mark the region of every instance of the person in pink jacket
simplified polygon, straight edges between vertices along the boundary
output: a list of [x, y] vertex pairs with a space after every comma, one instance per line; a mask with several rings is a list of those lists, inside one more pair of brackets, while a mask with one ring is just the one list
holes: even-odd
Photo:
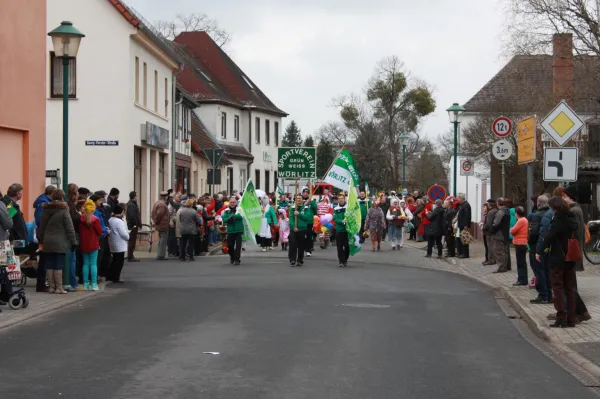
[[517, 222], [510, 231], [513, 237], [513, 244], [515, 248], [517, 263], [517, 268], [518, 276], [517, 281], [513, 286], [523, 286], [528, 285], [527, 267], [526, 258], [528, 243], [528, 220], [526, 217], [523, 207], [517, 207], [515, 211], [517, 218]]
[[279, 226], [279, 242], [281, 243], [282, 251], [288, 251], [288, 245], [290, 230], [290, 226], [289, 221], [287, 216], [287, 212], [284, 208], [279, 210], [280, 215]]

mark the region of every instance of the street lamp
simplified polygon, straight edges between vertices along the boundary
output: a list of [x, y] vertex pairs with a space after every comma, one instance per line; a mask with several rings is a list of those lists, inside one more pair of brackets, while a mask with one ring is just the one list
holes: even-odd
[[[63, 62], [63, 163], [62, 186], [65, 193], [65, 199], [68, 199], [68, 188], [69, 180], [68, 175], [69, 171], [68, 166], [68, 119], [69, 85], [69, 63], [70, 59], [75, 58], [77, 55], [81, 40], [85, 35], [75, 28], [71, 22], [67, 21], [63, 21], [60, 26], [48, 33], [52, 40], [55, 57], [62, 58]], [[63, 283], [65, 287], [70, 287], [69, 275], [70, 261], [70, 257], [71, 253], [68, 252], [65, 258], [65, 264], [63, 270]]]
[[453, 153], [454, 157], [453, 176], [453, 196], [456, 197], [457, 193], [457, 156], [458, 134], [458, 125], [460, 122], [460, 118], [465, 109], [457, 103], [454, 103], [451, 107], [447, 109], [449, 116], [450, 121], [454, 126], [454, 149]]
[[405, 176], [406, 168], [406, 146], [410, 137], [407, 133], [402, 133], [399, 138], [400, 142], [402, 146], [402, 156], [403, 156], [402, 160], [403, 164], [402, 175], [402, 189], [404, 190], [406, 187], [406, 180]]

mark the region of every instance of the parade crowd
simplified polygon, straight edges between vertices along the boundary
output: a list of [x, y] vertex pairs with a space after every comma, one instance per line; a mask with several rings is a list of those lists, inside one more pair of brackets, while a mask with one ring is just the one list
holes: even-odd
[[[71, 291], [98, 290], [98, 282], [104, 280], [123, 283], [121, 276], [125, 261], [137, 263], [134, 253], [142, 222], [136, 192], [130, 192], [126, 203], [120, 202], [120, 191], [116, 189], [94, 191], [70, 183], [67, 193], [51, 185], [33, 201], [34, 221], [26, 224], [22, 210], [23, 186], [16, 183], [10, 186], [4, 196], [0, 192], [0, 242], [4, 248], [0, 254], [0, 267], [6, 260], [8, 246], [16, 254], [38, 254], [36, 291], [63, 294]], [[583, 271], [582, 249], [588, 233], [581, 208], [577, 203], [577, 185], [556, 188], [552, 195], [544, 194], [532, 199], [536, 206], [530, 215], [506, 197], [484, 203], [480, 227], [484, 236], [485, 255], [484, 266], [497, 265], [496, 274], [511, 270], [511, 248], [514, 248], [518, 278], [514, 286], [530, 286], [537, 290], [537, 297], [531, 300], [531, 304], [554, 304], [556, 312], [547, 317], [556, 321], [550, 326], [565, 328], [592, 318], [577, 290], [576, 271]], [[359, 245], [370, 239], [372, 252], [382, 251], [382, 243], [388, 238], [392, 251], [403, 250], [405, 239], [426, 243], [426, 257], [431, 258], [436, 247], [438, 258], [448, 257], [470, 258], [469, 244], [473, 240], [471, 207], [464, 194], [434, 201], [416, 192], [401, 196], [393, 191], [369, 197], [368, 192], [360, 191], [359, 198], [361, 225], [357, 240]], [[196, 256], [205, 256], [211, 246], [222, 240], [223, 252], [229, 254], [231, 264], [240, 266], [246, 229], [239, 203], [243, 193], [233, 192], [199, 196], [168, 191], [161, 192], [151, 211], [152, 227], [158, 234], [157, 260], [178, 259], [182, 261], [194, 261]], [[333, 196], [326, 187], [317, 195], [306, 186], [297, 195], [289, 193], [259, 193], [258, 198], [262, 217], [260, 229], [254, 238], [264, 252], [278, 247], [287, 252], [290, 266], [299, 267], [313, 254], [316, 241], [322, 249], [336, 245], [339, 267], [347, 267], [352, 240], [346, 229], [347, 198], [343, 191]], [[530, 283], [528, 277], [527, 258], [534, 276]], [[8, 299], [1, 294], [8, 291], [4, 286], [0, 293], [0, 302]], [[68, 270], [67, 283], [63, 285], [63, 270]]]

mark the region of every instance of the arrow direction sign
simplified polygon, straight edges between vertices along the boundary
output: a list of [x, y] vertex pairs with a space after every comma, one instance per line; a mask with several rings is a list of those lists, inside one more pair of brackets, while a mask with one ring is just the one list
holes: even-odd
[[558, 147], [549, 147], [544, 149], [544, 166], [543, 175], [544, 181], [570, 182], [577, 181], [578, 167], [578, 149], [574, 147], [566, 147], [562, 148]]

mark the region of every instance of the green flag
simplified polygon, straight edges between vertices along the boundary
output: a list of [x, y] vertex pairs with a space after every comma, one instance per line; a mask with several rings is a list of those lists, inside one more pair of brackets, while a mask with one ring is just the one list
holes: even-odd
[[244, 231], [243, 240], [252, 242], [256, 244], [256, 239], [255, 237], [258, 233], [260, 229], [262, 221], [262, 210], [251, 179], [249, 179], [240, 203], [240, 207], [242, 214], [244, 225]]
[[9, 217], [12, 218], [18, 213], [17, 209], [10, 203], [7, 207]]
[[356, 165], [352, 157], [347, 149], [343, 148], [334, 160], [330, 168], [323, 181], [345, 191], [349, 192], [350, 182], [353, 186], [358, 187], [359, 183], [359, 174], [358, 176]]
[[350, 253], [351, 257], [361, 251], [361, 246], [359, 240], [359, 234], [361, 223], [361, 213], [357, 193], [352, 180], [350, 182], [348, 193], [348, 202], [345, 214], [346, 224], [346, 228], [348, 235]]

